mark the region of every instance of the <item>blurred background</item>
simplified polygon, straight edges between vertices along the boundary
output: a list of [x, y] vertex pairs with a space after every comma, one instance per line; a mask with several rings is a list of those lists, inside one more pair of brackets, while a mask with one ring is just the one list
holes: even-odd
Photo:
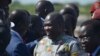
[[[62, 8], [64, 8], [62, 7], [68, 3], [74, 3], [78, 5], [80, 9], [80, 14], [89, 14], [89, 11], [91, 4], [95, 2], [97, 0], [48, 0], [50, 1], [54, 4], [56, 11], [58, 11]], [[35, 7], [35, 4], [40, 0], [12, 0], [13, 2], [10, 6], [10, 11], [15, 10], [13, 9], [18, 9], [19, 8], [28, 10], [31, 14], [34, 14], [35, 12], [34, 13], [35, 9], [34, 11]]]
[[[76, 3], [74, 4], [78, 5], [80, 12], [80, 14], [78, 18], [77, 27], [75, 32], [78, 33], [79, 27], [80, 24], [86, 20], [90, 19], [91, 15], [90, 14], [90, 9], [91, 5], [97, 0], [48, 0], [50, 1], [54, 4], [55, 10], [56, 11], [58, 11], [59, 13], [60, 9], [61, 9], [68, 3]], [[40, 0], [11, 0], [13, 1], [11, 5], [10, 3], [10, 13], [12, 10], [19, 9], [24, 9], [28, 10], [31, 14], [35, 14], [35, 4]], [[77, 35], [77, 34], [76, 33], [76, 35]]]

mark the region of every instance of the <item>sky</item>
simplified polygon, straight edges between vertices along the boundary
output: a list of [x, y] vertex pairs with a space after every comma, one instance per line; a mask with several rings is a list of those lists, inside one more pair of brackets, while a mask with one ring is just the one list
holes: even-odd
[[[66, 3], [77, 2], [83, 5], [90, 3], [92, 3], [96, 1], [97, 0], [48, 0], [52, 2], [53, 2]], [[40, 0], [17, 0], [19, 1], [23, 4], [27, 4], [36, 3]]]

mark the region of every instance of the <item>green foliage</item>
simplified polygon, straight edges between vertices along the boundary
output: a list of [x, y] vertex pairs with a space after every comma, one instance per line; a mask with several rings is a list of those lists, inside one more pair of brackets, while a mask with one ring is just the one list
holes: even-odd
[[24, 9], [28, 11], [30, 12], [28, 13], [34, 14], [35, 12], [35, 6], [32, 4], [28, 5], [16, 4], [11, 4], [10, 7], [10, 12], [17, 9]]
[[63, 7], [63, 4], [55, 3], [54, 2], [55, 11], [59, 12]]
[[90, 10], [91, 4], [87, 4], [89, 5], [81, 6], [79, 7], [81, 15], [82, 14], [90, 15]]

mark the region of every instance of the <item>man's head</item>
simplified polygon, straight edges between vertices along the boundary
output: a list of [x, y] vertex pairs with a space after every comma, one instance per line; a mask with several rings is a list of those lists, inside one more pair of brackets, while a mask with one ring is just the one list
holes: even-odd
[[[65, 7], [65, 8], [61, 9], [60, 14], [62, 14], [65, 20], [66, 23], [65, 23], [65, 27], [67, 28], [65, 30], [69, 30], [69, 32], [66, 32], [68, 34], [70, 33], [70, 35], [73, 35], [74, 34], [74, 31], [76, 27], [76, 23], [77, 23], [77, 14], [75, 10], [76, 10], [71, 7], [70, 5], [69, 7]], [[68, 24], [70, 24], [68, 25]], [[70, 21], [70, 22], [69, 21]], [[68, 22], [69, 22], [69, 23]], [[67, 23], [68, 23], [68, 24]], [[70, 25], [70, 26], [69, 26]], [[70, 28], [69, 28], [70, 27]], [[69, 29], [68, 28], [69, 28]], [[70, 31], [71, 30], [71, 31]]]
[[76, 18], [78, 18], [79, 14], [79, 9], [77, 5], [73, 3], [70, 3], [65, 6], [66, 8], [69, 7], [73, 8], [75, 10], [76, 14]]
[[65, 15], [66, 14], [70, 14], [76, 17], [76, 11], [70, 6], [68, 7], [64, 7], [64, 8], [60, 10], [60, 14]]
[[72, 36], [74, 35], [74, 27], [76, 26], [75, 23], [75, 17], [69, 14], [65, 14], [67, 15], [63, 15], [63, 17], [65, 25], [65, 33]]
[[41, 17], [45, 19], [46, 16], [50, 13], [54, 11], [54, 7], [52, 3], [50, 1], [42, 0], [44, 1], [39, 1], [36, 5], [36, 13]]
[[80, 34], [79, 38], [82, 44], [83, 50], [84, 48], [87, 52], [92, 53], [100, 44], [100, 21], [98, 20], [91, 20], [84, 22], [81, 27], [80, 30]]
[[48, 15], [47, 16], [45, 19], [44, 24], [44, 30], [45, 30], [47, 35], [51, 38], [53, 38], [59, 36], [62, 32], [63, 34], [64, 28], [64, 21], [62, 15], [58, 14], [60, 13], [53, 12]]
[[12, 28], [16, 31], [22, 36], [23, 36], [29, 27], [31, 22], [30, 15], [26, 10], [19, 10], [21, 9], [12, 11], [9, 17], [9, 19], [16, 25], [13, 27]]
[[34, 15], [30, 16], [32, 17], [31, 21], [32, 25], [30, 28], [30, 32], [32, 29], [34, 33], [32, 34], [39, 38], [42, 37], [43, 37], [44, 34], [43, 23], [41, 19], [41, 17]]
[[5, 12], [1, 10], [0, 11], [0, 53], [1, 55], [4, 50], [5, 52], [5, 49], [9, 43], [10, 41], [11, 36], [10, 33], [10, 28], [7, 20], [5, 20]]

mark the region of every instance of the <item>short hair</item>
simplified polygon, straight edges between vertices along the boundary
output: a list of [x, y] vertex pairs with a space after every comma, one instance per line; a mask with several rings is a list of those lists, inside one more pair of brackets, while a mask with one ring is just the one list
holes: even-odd
[[74, 8], [75, 12], [76, 10], [77, 18], [79, 15], [79, 11], [80, 13], [79, 8], [75, 3], [69, 3], [64, 7], [67, 7], [67, 5], [73, 8]]
[[80, 26], [84, 26], [84, 25], [88, 26], [88, 29], [87, 30], [91, 32], [88, 34], [100, 36], [100, 20], [89, 20], [85, 22]]
[[42, 0], [44, 1], [39, 1], [36, 5], [36, 11], [41, 10], [40, 8], [48, 9], [50, 11], [54, 11], [54, 7], [52, 3], [50, 1]]
[[34, 28], [37, 24], [40, 25], [40, 23], [42, 27], [43, 26], [43, 22], [40, 16], [35, 15], [31, 15], [31, 19], [32, 27]]
[[[48, 14], [54, 11], [54, 7], [52, 3], [50, 1], [42, 0], [43, 1], [39, 1], [36, 5], [36, 13], [40, 15], [39, 16], [43, 17], [44, 19], [47, 15]], [[42, 14], [42, 12], [43, 12], [43, 13]]]
[[76, 17], [76, 13], [74, 9], [70, 7], [66, 7], [62, 9], [61, 8], [60, 12], [62, 15], [69, 14], [70, 14]]
[[53, 21], [57, 21], [55, 22], [59, 24], [57, 25], [64, 27], [64, 21], [63, 16], [59, 13], [55, 12], [51, 12], [53, 13], [48, 14], [46, 18], [48, 18]]
[[13, 12], [9, 15], [9, 19], [16, 24], [19, 22], [22, 23], [29, 23], [30, 25], [31, 18], [30, 20], [30, 15], [26, 10], [20, 9], [19, 9], [12, 11]]

